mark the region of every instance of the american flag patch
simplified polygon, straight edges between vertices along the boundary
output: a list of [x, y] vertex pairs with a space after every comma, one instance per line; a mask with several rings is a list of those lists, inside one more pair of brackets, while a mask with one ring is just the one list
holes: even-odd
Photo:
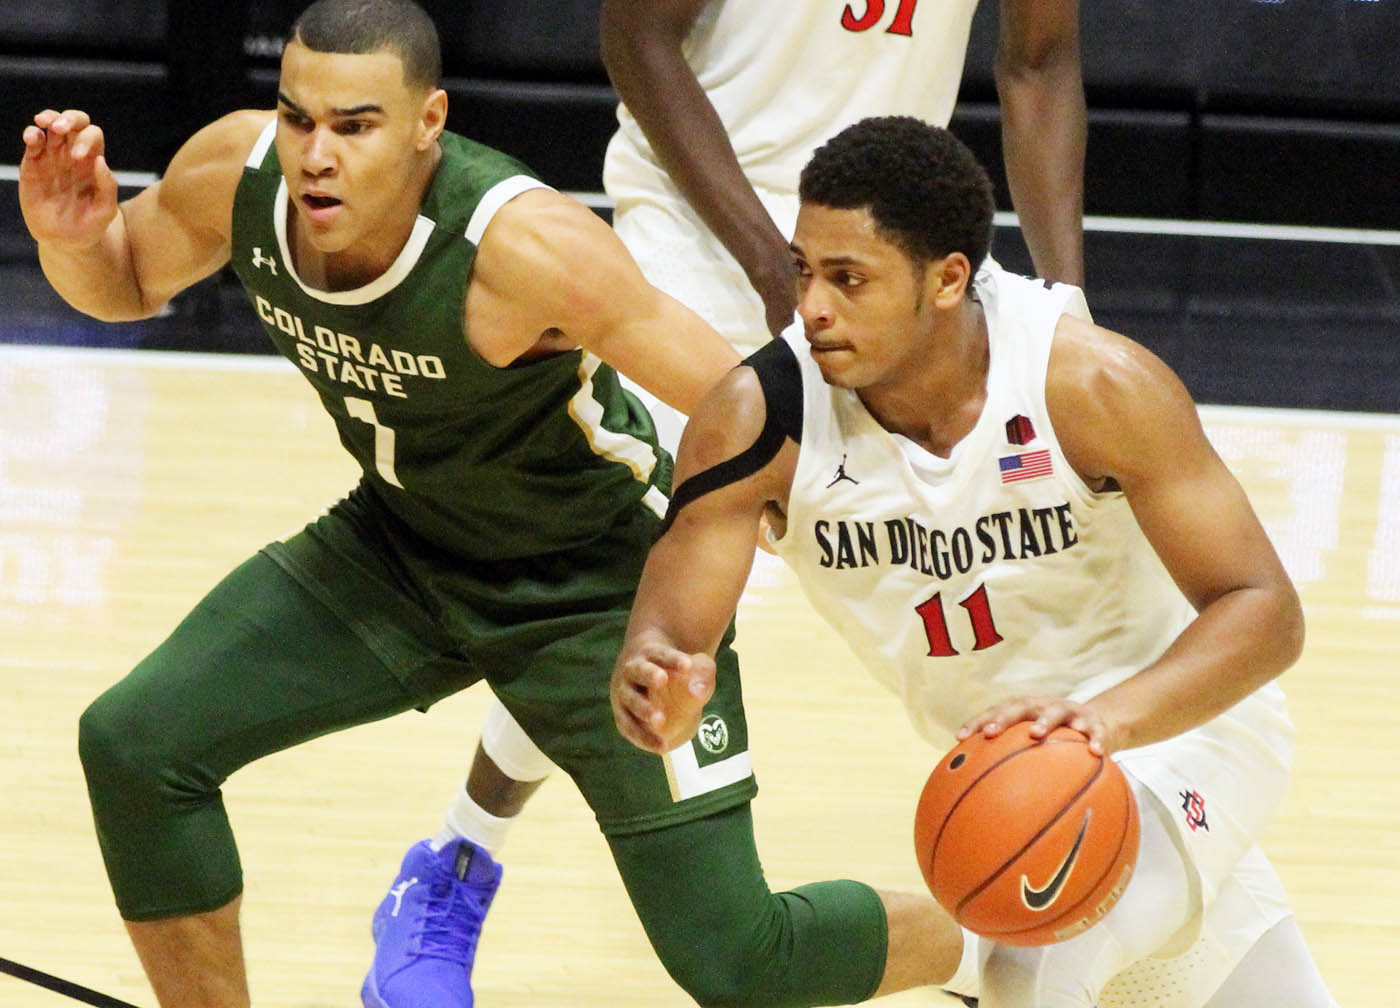
[[1003, 484], [1051, 475], [1053, 470], [1049, 449], [1043, 449], [1024, 453], [1000, 457], [998, 461], [1001, 479]]

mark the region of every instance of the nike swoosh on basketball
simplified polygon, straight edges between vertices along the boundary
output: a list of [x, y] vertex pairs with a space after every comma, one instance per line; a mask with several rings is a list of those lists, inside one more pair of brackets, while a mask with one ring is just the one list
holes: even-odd
[[1058, 897], [1072, 870], [1082, 845], [1093, 810], [1087, 810], [1073, 844], [1051, 879], [1041, 888], [1033, 888], [1025, 874], [1021, 879], [1022, 898], [1025, 905], [1033, 911], [1042, 911], [1049, 908]]

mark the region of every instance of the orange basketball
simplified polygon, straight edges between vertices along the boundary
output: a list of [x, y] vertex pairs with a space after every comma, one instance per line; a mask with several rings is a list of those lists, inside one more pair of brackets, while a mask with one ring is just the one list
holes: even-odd
[[913, 836], [919, 865], [933, 897], [965, 927], [978, 934], [1006, 945], [1044, 945], [1073, 937], [1102, 918], [1119, 898], [1131, 876], [1139, 846], [1139, 814], [1128, 782], [1114, 761], [1091, 753], [1084, 735], [1061, 726], [1039, 741], [1029, 737], [1030, 722], [1020, 722], [990, 740], [977, 733], [950, 750], [932, 772], [919, 799]]

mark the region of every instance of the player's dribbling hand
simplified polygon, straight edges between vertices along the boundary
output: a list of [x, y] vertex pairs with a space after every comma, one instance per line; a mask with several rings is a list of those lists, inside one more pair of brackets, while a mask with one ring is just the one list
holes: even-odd
[[618, 728], [625, 738], [644, 750], [664, 755], [693, 738], [698, 730], [705, 705], [715, 692], [715, 663], [709, 655], [687, 653], [664, 644], [652, 642], [635, 645], [625, 653], [614, 670], [611, 685], [611, 701]]
[[92, 124], [88, 114], [79, 110], [45, 110], [34, 117], [34, 124], [23, 131], [25, 149], [21, 164], [18, 190], [22, 214], [32, 236], [40, 243], [70, 249], [84, 249], [100, 241], [117, 212], [117, 183], [105, 160], [105, 140], [101, 129]]
[[1031, 737], [1043, 738], [1058, 726], [1067, 726], [1088, 738], [1090, 751], [1100, 756], [1110, 752], [1107, 727], [1103, 719], [1090, 705], [1063, 698], [1051, 697], [1018, 697], [1001, 702], [965, 722], [957, 731], [956, 736], [959, 742], [978, 732], [989, 738], [996, 736], [1013, 724], [1023, 721], [1033, 722], [1030, 732]]

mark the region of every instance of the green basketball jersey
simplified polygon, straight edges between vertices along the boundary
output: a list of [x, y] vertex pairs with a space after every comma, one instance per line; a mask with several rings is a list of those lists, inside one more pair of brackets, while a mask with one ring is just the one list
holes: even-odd
[[269, 337], [314, 386], [338, 428], [341, 441], [362, 467], [365, 485], [416, 532], [444, 550], [485, 562], [549, 553], [588, 543], [643, 503], [663, 511], [671, 461], [656, 444], [651, 418], [633, 396], [623, 390], [614, 371], [594, 356], [577, 351], [503, 368], [486, 363], [469, 346], [463, 323], [464, 302], [479, 239], [495, 210], [516, 193], [540, 185], [518, 161], [459, 136], [444, 132], [440, 165], [423, 201], [411, 237], [389, 271], [356, 291], [324, 292], [303, 285], [291, 260], [288, 230], [290, 204], [269, 126], [250, 155], [235, 197], [231, 260]]

